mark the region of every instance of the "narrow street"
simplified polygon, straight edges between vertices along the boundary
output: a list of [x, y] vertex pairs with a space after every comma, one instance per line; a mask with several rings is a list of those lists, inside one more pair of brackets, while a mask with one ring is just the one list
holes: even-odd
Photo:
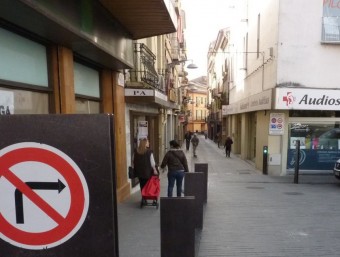
[[[187, 156], [192, 172], [195, 163], [209, 163], [209, 170], [208, 201], [205, 207], [204, 215], [203, 228], [198, 241], [198, 257], [234, 256], [245, 257], [255, 256], [262, 257], [285, 256], [289, 257], [304, 256], [339, 256], [340, 246], [338, 242], [340, 238], [340, 230], [337, 224], [340, 214], [340, 182], [330, 176], [300, 176], [300, 184], [293, 184], [293, 176], [275, 177], [263, 175], [250, 164], [233, 155], [227, 159], [222, 148], [218, 149], [216, 144], [210, 140], [200, 136], [200, 142], [197, 159], [192, 158], [191, 148]], [[160, 221], [159, 211], [154, 207], [139, 208], [140, 193], [136, 192], [125, 202], [118, 205], [120, 257], [140, 256], [138, 257], [160, 256]], [[166, 196], [167, 179], [165, 172], [161, 177], [161, 196]]]

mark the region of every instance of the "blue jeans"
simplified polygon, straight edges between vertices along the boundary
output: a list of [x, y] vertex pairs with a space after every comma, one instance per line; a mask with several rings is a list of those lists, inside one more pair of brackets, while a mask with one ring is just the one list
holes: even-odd
[[168, 174], [168, 197], [172, 197], [173, 193], [173, 190], [175, 182], [176, 180], [177, 197], [180, 197], [182, 192], [182, 184], [185, 173], [181, 170], [179, 171], [169, 171]]

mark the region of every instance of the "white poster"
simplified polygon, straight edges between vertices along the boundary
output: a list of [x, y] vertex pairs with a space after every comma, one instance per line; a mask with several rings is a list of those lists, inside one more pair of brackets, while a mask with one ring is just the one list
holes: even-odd
[[284, 133], [284, 114], [282, 113], [271, 113], [270, 115], [269, 132], [270, 135], [283, 135]]
[[138, 138], [147, 138], [148, 136], [148, 122], [146, 121], [138, 121]]
[[14, 114], [14, 93], [9, 91], [4, 91], [0, 90], [0, 115], [5, 115]]

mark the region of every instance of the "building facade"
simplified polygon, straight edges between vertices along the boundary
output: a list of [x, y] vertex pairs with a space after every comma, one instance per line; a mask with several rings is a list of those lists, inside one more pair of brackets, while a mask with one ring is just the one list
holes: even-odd
[[0, 114], [36, 114], [113, 113], [115, 118], [115, 132], [114, 145], [116, 146], [115, 157], [118, 202], [124, 199], [130, 194], [130, 185], [127, 175], [127, 161], [126, 132], [130, 129], [126, 126], [125, 115], [125, 71], [131, 69], [135, 66], [133, 57], [135, 40], [176, 32], [177, 28], [177, 16], [172, 0], [146, 2], [142, 4], [138, 1], [130, 0], [124, 2], [92, 0], [87, 1], [71, 0], [66, 4], [59, 1], [29, 1], [5, 0], [1, 2], [0, 16]]
[[[176, 32], [138, 40], [134, 41], [134, 68], [128, 71], [126, 80], [125, 95], [126, 107], [125, 111], [126, 117], [126, 127], [129, 128], [126, 135], [127, 149], [127, 162], [131, 163], [134, 152], [141, 138], [148, 138], [150, 143], [150, 148], [153, 150], [156, 163], [159, 164], [169, 147], [169, 141], [175, 139], [179, 139], [179, 126], [180, 122], [178, 116], [180, 106], [179, 103], [178, 87], [185, 79], [184, 65], [187, 60], [186, 55], [186, 47], [184, 34], [185, 24], [185, 17], [179, 1], [176, 1], [175, 6], [178, 27]], [[132, 188], [138, 185], [138, 178], [131, 181]]]
[[[332, 171], [335, 162], [340, 156], [339, 110], [340, 96], [340, 74], [336, 71], [340, 59], [339, 44], [340, 40], [338, 18], [340, 10], [333, 1], [317, 1], [311, 2], [307, 0], [297, 1], [264, 0], [259, 3], [252, 1], [240, 1], [235, 11], [237, 18], [230, 28], [230, 36], [228, 44], [223, 51], [228, 53], [224, 67], [229, 74], [226, 87], [227, 95], [227, 103], [223, 108], [227, 133], [231, 135], [234, 140], [233, 151], [244, 159], [253, 161], [258, 169], [263, 169], [263, 148], [268, 146], [268, 173], [275, 175], [284, 175], [294, 172], [296, 141], [299, 140], [301, 145], [299, 162], [300, 172], [311, 173], [328, 173]], [[301, 16], [301, 10], [306, 14]]]

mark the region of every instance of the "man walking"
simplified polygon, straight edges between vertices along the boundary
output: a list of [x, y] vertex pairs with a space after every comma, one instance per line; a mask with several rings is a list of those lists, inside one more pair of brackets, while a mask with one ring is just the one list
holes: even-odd
[[196, 157], [197, 157], [196, 153], [196, 149], [199, 143], [199, 140], [196, 134], [196, 132], [193, 136], [193, 139], [192, 137], [191, 142], [193, 146], [193, 156]]
[[186, 151], [189, 151], [191, 138], [192, 138], [192, 134], [191, 134], [190, 130], [186, 132], [184, 138], [186, 142]]
[[229, 135], [226, 139], [224, 146], [224, 147], [226, 151], [226, 157], [230, 157], [231, 147], [231, 146], [233, 143], [233, 141]]

